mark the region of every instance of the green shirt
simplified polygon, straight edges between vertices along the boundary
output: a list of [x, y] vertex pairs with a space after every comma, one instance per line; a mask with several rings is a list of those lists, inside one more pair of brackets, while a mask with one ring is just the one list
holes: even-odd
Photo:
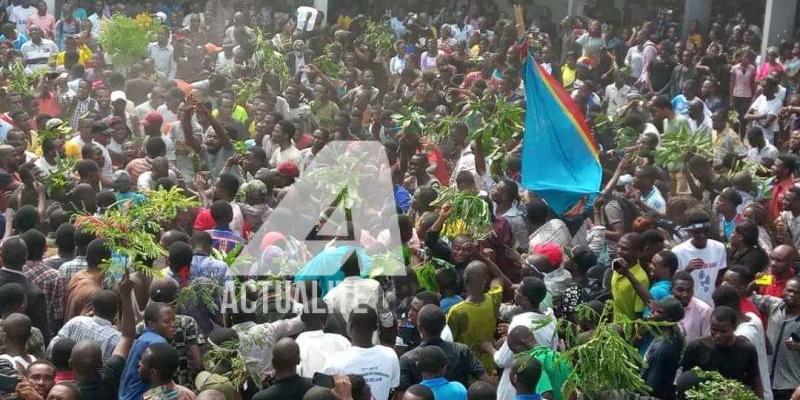
[[551, 349], [543, 346], [539, 346], [531, 350], [530, 354], [541, 364], [542, 369], [542, 373], [536, 388], [536, 393], [541, 395], [547, 392], [552, 392], [554, 400], [564, 400], [562, 389], [571, 371], [569, 364], [563, 359], [559, 358], [558, 353]]
[[495, 286], [490, 289], [481, 303], [473, 303], [465, 300], [451, 307], [447, 317], [447, 324], [451, 329], [454, 341], [462, 343], [470, 347], [487, 371], [494, 371], [494, 363], [492, 355], [481, 350], [479, 344], [492, 340], [494, 336], [496, 323], [496, 316], [502, 300], [502, 286]]
[[[612, 306], [613, 304], [614, 319], [617, 320], [622, 316], [632, 320], [638, 317], [644, 310], [646, 306], [643, 300], [639, 297], [630, 281], [624, 276], [614, 271], [611, 280]], [[649, 279], [647, 273], [638, 263], [629, 269], [634, 278], [639, 282], [647, 289], [649, 288]]]

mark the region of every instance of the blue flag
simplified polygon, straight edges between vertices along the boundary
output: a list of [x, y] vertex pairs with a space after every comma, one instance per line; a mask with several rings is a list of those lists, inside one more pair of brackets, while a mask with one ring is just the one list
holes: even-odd
[[527, 56], [524, 66], [524, 80], [526, 96], [526, 108], [525, 131], [523, 142], [521, 178], [522, 187], [535, 192], [545, 200], [556, 213], [562, 215], [584, 198], [592, 200], [599, 191], [602, 179], [602, 169], [598, 159], [599, 147], [589, 129], [582, 112], [566, 90], [551, 76], [538, 65], [531, 56]]

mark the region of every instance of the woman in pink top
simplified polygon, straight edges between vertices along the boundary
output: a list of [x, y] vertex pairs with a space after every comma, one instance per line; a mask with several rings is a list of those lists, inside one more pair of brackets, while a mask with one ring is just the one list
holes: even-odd
[[783, 67], [778, 60], [778, 49], [775, 47], [769, 47], [766, 53], [766, 57], [764, 62], [759, 67], [756, 76], [756, 81], [762, 81], [773, 72], [783, 72]]
[[756, 86], [756, 70], [752, 63], [753, 61], [753, 54], [749, 51], [744, 51], [741, 55], [738, 63], [731, 67], [730, 89], [731, 95], [730, 104], [730, 108], [735, 109], [739, 116], [739, 132], [740, 136], [744, 130], [745, 124], [744, 117], [752, 102]]

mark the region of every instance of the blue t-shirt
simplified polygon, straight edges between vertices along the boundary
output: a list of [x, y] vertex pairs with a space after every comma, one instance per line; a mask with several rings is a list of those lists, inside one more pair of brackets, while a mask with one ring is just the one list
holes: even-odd
[[467, 390], [461, 382], [449, 382], [443, 377], [430, 379], [421, 381], [420, 384], [429, 387], [433, 391], [435, 399], [460, 400], [466, 400]]
[[735, 220], [723, 220], [723, 233], [726, 240], [729, 241], [731, 238], [736, 226], [736, 224]]
[[122, 206], [126, 203], [130, 201], [134, 203], [134, 205], [139, 205], [143, 204], [146, 200], [145, 196], [139, 193], [130, 191], [123, 193], [116, 193], [116, 199], [120, 206]]
[[675, 96], [671, 102], [674, 110], [676, 114], [681, 115], [688, 115], [689, 111], [689, 102], [687, 98], [682, 94], [678, 94], [680, 95]]
[[408, 190], [406, 190], [403, 186], [399, 185], [394, 185], [394, 197], [396, 205], [401, 209], [403, 213], [407, 213], [410, 209], [411, 205], [412, 197]]
[[[14, 49], [19, 50], [21, 49], [22, 45], [28, 41], [28, 37], [24, 34], [19, 32], [17, 32], [17, 36], [16, 40], [13, 41], [13, 45]], [[7, 40], [5, 35], [0, 35], [0, 41], [4, 41]]]
[[85, 9], [80, 7], [78, 7], [74, 9], [73, 14], [73, 18], [74, 18], [80, 21], [87, 19], [88, 17], [87, 13]]
[[118, 396], [119, 400], [139, 400], [150, 387], [148, 383], [141, 380], [138, 369], [143, 353], [150, 345], [158, 343], [166, 343], [165, 339], [153, 330], [146, 327], [140, 337], [134, 341], [126, 362], [120, 381]]
[[440, 305], [442, 311], [446, 314], [452, 306], [464, 300], [463, 299], [462, 297], [458, 295], [453, 295], [453, 296], [441, 298]]
[[[655, 282], [650, 286], [649, 292], [654, 301], [658, 301], [670, 295], [671, 295], [671, 280], [663, 280]], [[644, 310], [643, 317], [648, 318], [650, 314], [649, 307]]]

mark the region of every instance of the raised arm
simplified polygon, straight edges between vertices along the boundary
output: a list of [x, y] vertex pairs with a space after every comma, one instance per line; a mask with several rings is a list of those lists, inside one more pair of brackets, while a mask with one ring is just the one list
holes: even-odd
[[192, 119], [195, 108], [193, 103], [194, 99], [192, 95], [187, 98], [181, 122], [181, 127], [183, 131], [185, 144], [197, 153], [199, 153], [201, 149], [201, 144], [194, 135], [194, 131], [192, 125]]
[[494, 251], [490, 249], [484, 249], [479, 252], [477, 257], [487, 265], [490, 269], [494, 277], [499, 280], [501, 284], [504, 288], [508, 288], [512, 286], [513, 282], [507, 277], [497, 265], [494, 261]]
[[224, 147], [229, 149], [233, 147], [232, 142], [226, 130], [205, 106], [198, 104], [197, 112], [207, 118], [212, 128], [217, 135], [221, 145]]
[[133, 314], [132, 293], [134, 284], [130, 279], [129, 272], [127, 269], [122, 280], [118, 285], [121, 301], [121, 319], [120, 326], [121, 336], [113, 352], [113, 355], [115, 355], [126, 359], [132, 346], [135, 335], [135, 318]]

